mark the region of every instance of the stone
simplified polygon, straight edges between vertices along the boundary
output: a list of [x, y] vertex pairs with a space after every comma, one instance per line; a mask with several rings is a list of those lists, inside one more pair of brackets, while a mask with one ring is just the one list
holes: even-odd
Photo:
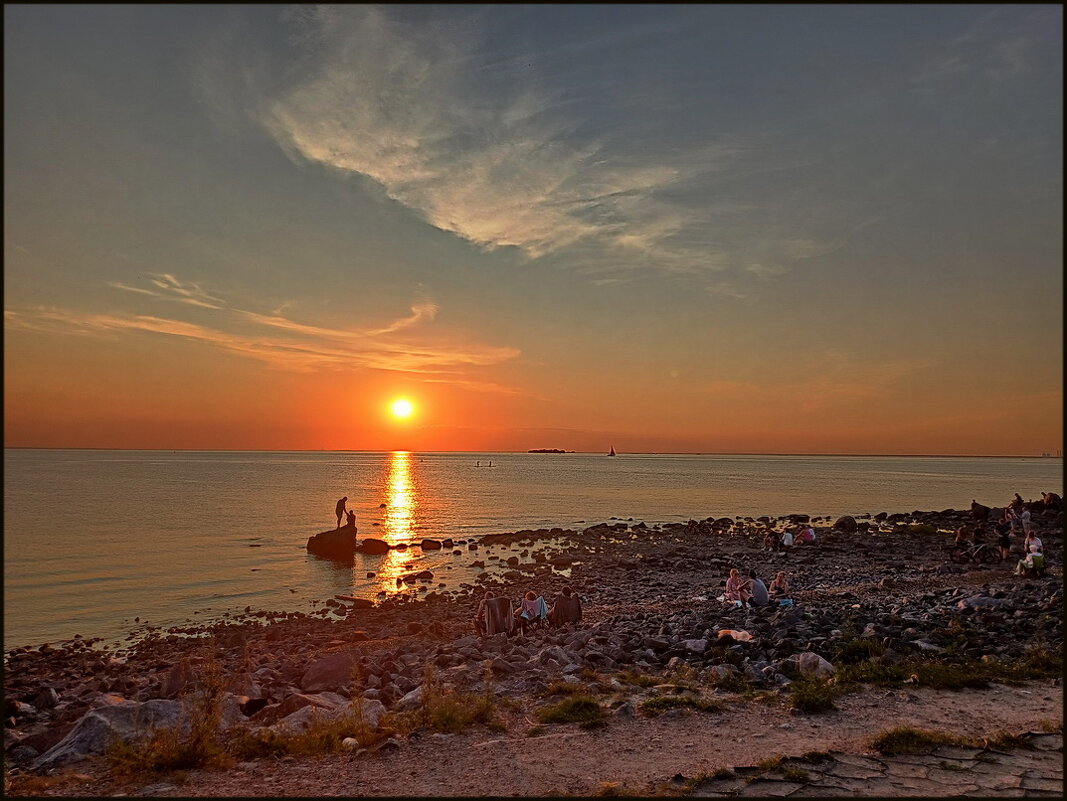
[[367, 554], [382, 554], [387, 553], [391, 550], [391, 546], [383, 540], [372, 538], [366, 538], [358, 542], [355, 551]]
[[333, 654], [312, 663], [306, 670], [300, 678], [299, 685], [304, 692], [313, 693], [329, 690], [334, 691], [341, 688], [346, 688], [351, 685], [353, 668], [358, 662], [359, 653], [355, 651], [347, 651]]
[[179, 728], [185, 732], [191, 727], [188, 713], [178, 700], [154, 699], [146, 702], [125, 701], [92, 709], [80, 718], [68, 734], [54, 746], [32, 763], [32, 770], [39, 771], [64, 765], [81, 760], [91, 755], [102, 754], [113, 740], [132, 742], [145, 740], [158, 728]]
[[399, 711], [404, 711], [416, 709], [422, 705], [424, 694], [424, 687], [420, 685], [406, 694], [396, 702], [395, 709]]

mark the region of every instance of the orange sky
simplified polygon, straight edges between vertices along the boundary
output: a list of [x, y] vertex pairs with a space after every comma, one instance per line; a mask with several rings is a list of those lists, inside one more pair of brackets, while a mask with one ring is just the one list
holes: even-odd
[[[6, 7], [4, 433], [6, 446], [183, 449], [528, 450], [660, 452], [1034, 455], [1063, 448], [1062, 9], [1054, 7], [892, 6], [864, 7], [620, 6], [609, 21], [586, 7], [327, 7], [299, 22], [276, 7]], [[404, 395], [418, 406], [408, 422], [390, 418], [388, 404]]]

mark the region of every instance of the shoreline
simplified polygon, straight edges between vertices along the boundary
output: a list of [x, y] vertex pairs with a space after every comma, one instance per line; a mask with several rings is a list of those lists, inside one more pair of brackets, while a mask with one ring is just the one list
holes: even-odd
[[[425, 666], [433, 665], [457, 691], [484, 692], [484, 663], [492, 664], [494, 692], [533, 708], [553, 682], [637, 674], [664, 676], [690, 671], [710, 693], [727, 673], [778, 700], [789, 698], [789, 657], [810, 650], [833, 662], [846, 639], [866, 633], [905, 659], [958, 647], [963, 658], [987, 657], [1006, 663], [1022, 658], [1039, 639], [1062, 653], [1062, 513], [1037, 521], [1053, 570], [1045, 579], [1026, 580], [1010, 576], [1010, 565], [960, 566], [946, 562], [943, 545], [949, 534], [931, 534], [925, 526], [949, 530], [971, 516], [965, 511], [885, 515], [886, 532], [853, 518], [857, 531], [845, 533], [818, 524], [816, 542], [781, 553], [762, 551], [756, 519], [710, 518], [654, 527], [628, 522], [602, 523], [580, 530], [527, 530], [486, 536], [464, 558], [503, 563], [503, 571], [487, 571], [447, 594], [427, 589], [389, 598], [367, 610], [329, 599], [311, 613], [253, 610], [235, 618], [150, 632], [124, 649], [97, 648], [85, 639], [5, 651], [5, 695], [16, 711], [4, 742], [10, 762], [19, 771], [62, 769], [61, 761], [39, 763], [90, 711], [121, 704], [173, 703], [195, 679], [193, 666], [210, 644], [232, 695], [233, 724], [263, 728], [281, 725], [279, 714], [311, 697], [361, 698], [393, 713], [419, 685]], [[515, 597], [529, 587], [550, 598], [568, 582], [584, 600], [583, 623], [569, 630], [536, 631], [524, 638], [475, 638], [469, 621], [477, 598], [489, 587]], [[768, 581], [778, 569], [789, 571], [796, 607], [760, 610], [730, 609], [715, 601], [730, 566], [755, 569]], [[350, 686], [346, 668], [322, 685], [308, 675], [356, 655], [371, 683], [361, 692]], [[757, 645], [716, 643], [716, 629], [749, 629]], [[954, 646], [949, 633], [954, 618], [968, 621], [968, 638]]]

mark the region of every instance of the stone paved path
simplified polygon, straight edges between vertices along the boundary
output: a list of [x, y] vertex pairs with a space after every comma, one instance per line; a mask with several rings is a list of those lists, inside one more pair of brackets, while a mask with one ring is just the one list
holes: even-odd
[[926, 755], [868, 756], [831, 751], [828, 756], [817, 762], [801, 758], [786, 758], [769, 771], [759, 767], [734, 768], [733, 776], [707, 780], [697, 785], [691, 794], [696, 797], [785, 797], [880, 796], [1063, 797], [1063, 734], [1028, 733], [1023, 736], [1028, 746], [1013, 749], [943, 746]]

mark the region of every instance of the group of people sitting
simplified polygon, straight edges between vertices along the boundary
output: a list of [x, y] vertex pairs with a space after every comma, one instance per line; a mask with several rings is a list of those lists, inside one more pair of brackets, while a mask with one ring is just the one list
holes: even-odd
[[766, 550], [779, 551], [798, 545], [815, 543], [816, 534], [812, 526], [808, 524], [797, 528], [796, 534], [790, 528], [782, 532], [778, 532], [772, 529], [768, 529], [763, 540], [763, 545]]
[[499, 597], [491, 590], [487, 590], [478, 605], [473, 622], [478, 633], [482, 635], [501, 632], [510, 633], [516, 629], [524, 633], [532, 627], [557, 626], [580, 622], [582, 617], [582, 606], [579, 595], [568, 585], [563, 587], [550, 608], [544, 598], [531, 591], [526, 592], [518, 607], [513, 609], [509, 598]]
[[[1002, 561], [1008, 560], [1011, 552], [1012, 536], [1021, 533], [1026, 535], [1022, 546], [1023, 556], [1017, 563], [1013, 573], [1017, 575], [1039, 576], [1044, 575], [1045, 561], [1042, 542], [1033, 529], [1029, 510], [1021, 502], [1021, 498], [1017, 493], [1015, 497], [1020, 503], [1004, 509], [1003, 515], [992, 524], [997, 538], [997, 543]], [[986, 531], [982, 524], [973, 526], [960, 526], [956, 531], [953, 544], [965, 546], [977, 546], [985, 544]]]
[[732, 567], [725, 585], [724, 600], [737, 605], [751, 607], [767, 606], [773, 602], [779, 604], [790, 597], [790, 589], [785, 571], [778, 571], [769, 587], [758, 577], [755, 570], [750, 570], [747, 578], [743, 577], [739, 569]]

